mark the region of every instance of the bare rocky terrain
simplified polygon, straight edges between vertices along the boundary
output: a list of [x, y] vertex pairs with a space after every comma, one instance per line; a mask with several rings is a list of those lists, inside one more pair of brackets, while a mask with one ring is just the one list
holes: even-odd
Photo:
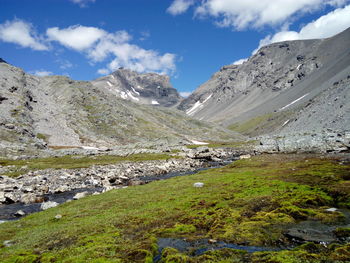
[[[179, 97], [176, 91], [169, 86], [168, 78], [154, 74], [145, 74], [137, 77], [135, 73], [125, 70], [120, 70], [114, 74], [119, 75], [123, 74], [136, 79], [140, 84], [151, 85], [156, 92], [160, 84], [164, 84], [160, 90], [164, 90], [163, 99], [158, 97], [151, 98], [158, 100], [160, 105], [146, 105], [121, 98], [115, 94], [115, 90], [98, 87], [98, 82], [73, 81], [67, 77], [59, 76], [38, 77], [25, 73], [23, 70], [1, 61], [0, 66], [0, 147], [2, 156], [15, 156], [25, 152], [30, 156], [49, 149], [72, 148], [102, 148], [140, 143], [144, 144], [167, 145], [189, 144], [193, 141], [210, 140], [230, 140], [243, 138], [242, 136], [213, 124], [199, 121], [187, 116], [180, 111], [160, 106], [177, 103]], [[151, 88], [145, 86], [144, 89], [150, 92]]]

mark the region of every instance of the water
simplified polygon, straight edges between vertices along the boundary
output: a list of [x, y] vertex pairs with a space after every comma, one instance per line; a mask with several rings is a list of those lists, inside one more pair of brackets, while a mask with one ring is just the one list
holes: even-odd
[[[17, 211], [22, 210], [26, 215], [37, 212], [42, 211], [40, 208], [41, 203], [26, 204], [20, 203], [14, 203], [12, 204], [0, 205], [0, 223], [11, 220], [16, 220], [22, 217], [15, 215]], [[172, 172], [160, 175], [139, 177], [138, 179], [143, 181], [147, 183], [158, 180], [163, 180], [168, 179], [173, 177], [191, 175], [203, 170], [221, 167], [230, 163], [236, 159], [228, 159], [221, 162], [210, 162], [206, 163], [206, 167], [197, 169], [192, 171], [176, 172]], [[87, 192], [91, 194], [95, 192], [102, 192], [104, 188], [86, 188], [82, 189], [77, 189], [61, 193], [54, 194], [44, 195], [44, 201], [52, 201], [61, 204], [73, 199], [74, 195], [81, 192]]]
[[188, 241], [183, 239], [177, 238], [158, 238], [158, 255], [154, 257], [154, 262], [159, 262], [161, 258], [162, 251], [168, 247], [174, 248], [183, 253], [191, 254], [191, 256], [198, 256], [203, 254], [208, 251], [212, 250], [216, 250], [220, 249], [227, 248], [242, 250], [249, 252], [247, 253], [252, 253], [262, 251], [277, 251], [282, 250], [277, 248], [262, 247], [254, 246], [242, 246], [234, 244], [221, 241], [214, 243], [210, 243], [208, 239], [201, 239], [194, 241]]

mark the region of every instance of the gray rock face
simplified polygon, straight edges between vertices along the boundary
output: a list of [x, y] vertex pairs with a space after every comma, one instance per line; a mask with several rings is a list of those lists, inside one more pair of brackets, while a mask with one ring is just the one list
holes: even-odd
[[168, 76], [154, 73], [140, 74], [127, 69], [118, 69], [118, 70], [107, 76], [92, 81], [92, 84], [96, 87], [105, 89], [122, 99], [132, 101], [137, 103], [170, 107], [178, 104], [182, 99], [177, 90], [172, 87]]
[[[348, 101], [349, 85], [346, 80], [350, 74], [350, 57], [349, 53], [350, 39], [350, 29], [347, 30], [331, 38], [318, 40], [291, 41], [272, 44], [262, 48], [246, 62], [241, 65], [229, 65], [221, 68], [219, 72], [215, 73], [210, 80], [202, 85], [189, 97], [180, 103], [178, 108], [185, 111], [188, 115], [200, 119], [218, 122], [226, 126], [238, 123], [242, 123], [257, 117], [287, 113], [293, 115], [311, 104], [316, 103], [302, 114], [304, 116], [293, 129], [297, 130], [301, 127], [306, 128], [313, 128], [318, 126], [324, 128], [332, 128], [334, 120], [338, 129], [343, 130], [349, 127], [349, 105]], [[289, 118], [280, 118], [279, 123], [273, 129], [280, 128]], [[318, 112], [309, 118], [308, 114], [314, 111]], [[342, 115], [335, 120], [337, 115]]]
[[8, 63], [6, 61], [1, 58], [0, 59], [0, 63]]
[[[211, 124], [197, 121], [174, 109], [139, 104], [116, 96], [114, 91], [93, 85], [89, 82], [77, 81], [61, 76], [38, 77], [27, 74], [20, 69], [5, 63], [0, 63], [0, 156], [15, 156], [22, 152], [28, 155], [34, 155], [49, 148], [72, 148], [83, 147], [108, 148], [112, 146], [139, 143], [148, 143], [163, 142], [167, 144], [174, 144], [194, 140], [213, 140], [239, 138], [240, 136]], [[153, 74], [145, 74], [138, 76], [133, 72], [121, 69], [117, 74], [125, 76], [124, 85], [130, 80], [129, 88], [135, 86], [135, 92], [137, 83], [144, 85], [145, 94], [160, 85], [171, 95], [158, 98], [161, 105], [176, 103], [172, 98], [178, 97], [169, 85], [168, 78]]]

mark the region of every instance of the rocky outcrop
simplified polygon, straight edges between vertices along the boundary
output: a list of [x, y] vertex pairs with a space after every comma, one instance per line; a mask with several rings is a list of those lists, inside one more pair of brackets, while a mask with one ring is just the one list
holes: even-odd
[[284, 153], [297, 152], [320, 152], [324, 153], [329, 152], [333, 152], [337, 153], [344, 152], [350, 152], [350, 131], [344, 132], [339, 132], [323, 131], [325, 132], [311, 133], [296, 133], [274, 136], [265, 136], [258, 138], [260, 145], [255, 147], [255, 151], [262, 153], [275, 153], [280, 152]]
[[121, 68], [109, 75], [92, 81], [92, 84], [96, 87], [105, 89], [122, 99], [132, 101], [137, 103], [170, 107], [178, 104], [182, 99], [176, 89], [171, 86], [169, 76], [152, 73], [141, 74], [130, 70]]

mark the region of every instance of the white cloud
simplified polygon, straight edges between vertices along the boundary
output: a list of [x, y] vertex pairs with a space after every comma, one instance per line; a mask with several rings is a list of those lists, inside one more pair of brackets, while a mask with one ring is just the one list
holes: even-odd
[[180, 92], [180, 95], [185, 98], [189, 97], [192, 93], [193, 92]]
[[0, 25], [0, 40], [4, 42], [13, 43], [17, 44], [23, 47], [27, 47], [36, 50], [48, 50], [48, 46], [44, 44], [40, 37], [38, 36], [33, 27], [32, 24], [19, 19], [15, 19], [12, 21], [7, 21]]
[[118, 31], [114, 33], [109, 33], [101, 29], [94, 27], [87, 27], [79, 25], [75, 25], [67, 28], [61, 29], [56, 27], [47, 29], [47, 35], [51, 41], [56, 41], [68, 48], [70, 48], [83, 53], [90, 59], [91, 63], [101, 62], [110, 57], [114, 57], [106, 67], [98, 70], [97, 74], [102, 74], [104, 75], [121, 67], [124, 67], [139, 72], [155, 72], [168, 74], [172, 74], [176, 70], [175, 62], [176, 56], [170, 53], [160, 54], [154, 50], [146, 50], [134, 44], [131, 44], [132, 36], [125, 31]]
[[49, 39], [53, 41], [57, 41], [61, 44], [67, 47], [80, 51], [90, 48], [94, 43], [102, 37], [107, 34], [105, 31], [94, 27], [87, 27], [79, 25], [74, 25], [76, 26], [72, 26], [62, 29], [57, 28], [59, 27], [48, 28], [46, 32]]
[[247, 61], [249, 59], [247, 58], [242, 58], [244, 59], [240, 59], [232, 63], [234, 65], [240, 65]]
[[290, 40], [314, 39], [323, 38], [327, 38], [341, 32], [350, 27], [350, 5], [343, 8], [339, 8], [321, 17], [314, 21], [309, 23], [303, 27], [299, 32], [293, 31], [283, 31], [279, 32], [272, 36], [270, 35], [261, 40], [260, 43], [259, 48], [268, 44], [278, 42]]
[[88, 7], [86, 6], [90, 3], [94, 3], [96, 1], [94, 0], [69, 0], [75, 4], [78, 4], [81, 8]]
[[52, 75], [53, 73], [49, 71], [43, 70], [36, 70], [34, 71], [30, 71], [29, 73], [34, 75], [42, 77]]
[[194, 0], [174, 0], [170, 6], [168, 7], [167, 12], [173, 15], [178, 15], [183, 13], [187, 11], [188, 10], [190, 6], [194, 4]]
[[295, 17], [305, 13], [314, 11], [326, 6], [326, 5], [339, 6], [343, 5], [350, 0], [266, 0], [246, 0], [242, 1], [232, 0], [203, 0], [197, 7], [195, 12], [196, 16], [205, 17], [211, 16], [217, 19], [216, 23], [221, 26], [226, 27], [232, 27], [237, 30], [241, 30], [252, 27], [257, 28], [267, 25], [275, 26], [290, 22]]

